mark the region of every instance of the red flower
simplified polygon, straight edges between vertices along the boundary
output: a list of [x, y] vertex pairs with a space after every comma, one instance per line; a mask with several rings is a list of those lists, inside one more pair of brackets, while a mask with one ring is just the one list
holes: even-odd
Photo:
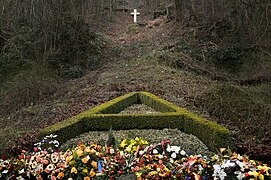
[[166, 175], [164, 176], [169, 177], [171, 176], [170, 172], [166, 172]]
[[137, 166], [133, 168], [132, 171], [132, 172], [136, 172], [140, 170], [141, 169]]
[[157, 164], [153, 164], [153, 168], [156, 172], [157, 166]]

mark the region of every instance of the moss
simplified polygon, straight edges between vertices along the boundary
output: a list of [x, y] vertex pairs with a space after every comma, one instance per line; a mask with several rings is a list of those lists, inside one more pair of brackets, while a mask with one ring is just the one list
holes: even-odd
[[[212, 150], [226, 145], [231, 147], [231, 137], [229, 131], [225, 128], [213, 122], [200, 117], [192, 113], [152, 94], [147, 92], [132, 92], [107, 102], [92, 109], [79, 114], [66, 120], [44, 129], [40, 132], [40, 137], [51, 133], [58, 134], [58, 140], [63, 142], [85, 132], [92, 131], [101, 131], [110, 129], [111, 125], [114, 130], [143, 129], [152, 129], [177, 128], [186, 133], [195, 135], [208, 146]], [[158, 114], [115, 114], [135, 103], [143, 103], [150, 106], [155, 109], [162, 112]]]

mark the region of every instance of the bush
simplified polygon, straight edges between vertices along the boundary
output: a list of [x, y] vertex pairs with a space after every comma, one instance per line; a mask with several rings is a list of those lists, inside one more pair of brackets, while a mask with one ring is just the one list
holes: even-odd
[[[64, 142], [67, 140], [85, 132], [92, 131], [108, 130], [111, 127], [116, 130], [125, 129], [154, 129], [173, 128], [177, 128], [185, 132], [196, 136], [208, 146], [212, 150], [226, 145], [231, 146], [231, 135], [227, 129], [215, 123], [199, 117], [173, 104], [147, 92], [133, 92], [135, 93], [130, 93], [112, 100], [68, 119], [54, 125], [41, 130], [40, 137], [43, 137], [44, 135], [53, 133], [58, 135], [60, 141]], [[157, 114], [117, 114], [126, 107], [136, 103], [144, 103], [161, 112]]]

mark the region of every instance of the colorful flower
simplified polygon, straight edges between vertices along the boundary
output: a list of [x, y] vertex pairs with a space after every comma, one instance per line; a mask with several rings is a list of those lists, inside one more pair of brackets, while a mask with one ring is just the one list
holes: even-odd
[[96, 173], [95, 172], [93, 168], [92, 168], [90, 172], [89, 173], [90, 177], [94, 177]]
[[78, 170], [77, 172], [77, 169], [74, 167], [71, 168], [71, 173], [77, 174]]

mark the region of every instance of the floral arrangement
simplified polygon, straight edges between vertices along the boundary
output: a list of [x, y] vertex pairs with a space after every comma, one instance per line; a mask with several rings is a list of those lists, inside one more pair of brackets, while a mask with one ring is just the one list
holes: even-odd
[[127, 140], [122, 140], [116, 147], [110, 146], [102, 146], [92, 143], [86, 145], [79, 143], [75, 148], [64, 151], [55, 150], [59, 147], [59, 142], [55, 140], [56, 135], [50, 135], [45, 137], [42, 141], [35, 144], [34, 152], [27, 152], [23, 150], [19, 156], [15, 158], [5, 159], [0, 159], [0, 179], [48, 179], [53, 180], [60, 179], [75, 180], [80, 179], [84, 180], [97, 179], [116, 179], [121, 176], [129, 176], [129, 179], [136, 179], [140, 180], [147, 179], [153, 179], [157, 180], [162, 179], [206, 180], [211, 179], [243, 179], [247, 180], [254, 179], [271, 179], [271, 168], [266, 164], [251, 160], [246, 156], [242, 156], [232, 152], [228, 149], [224, 148], [220, 149], [218, 154], [212, 157], [208, 157], [200, 155], [189, 155], [180, 147], [170, 145], [170, 141], [163, 141], [157, 145], [150, 145], [144, 139], [136, 137], [135, 139]]

